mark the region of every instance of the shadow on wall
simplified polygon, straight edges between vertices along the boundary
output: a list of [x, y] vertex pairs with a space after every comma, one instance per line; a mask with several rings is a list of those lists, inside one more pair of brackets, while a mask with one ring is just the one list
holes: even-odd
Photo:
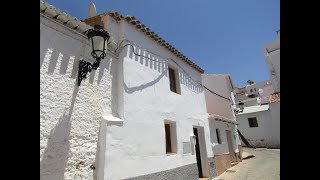
[[[70, 144], [69, 139], [71, 128], [71, 119], [77, 94], [78, 94], [79, 88], [77, 84], [77, 80], [79, 61], [80, 57], [70, 56], [64, 55], [65, 53], [61, 52], [56, 49], [51, 47], [47, 47], [46, 51], [41, 52], [44, 54], [40, 54], [40, 70], [46, 73], [50, 76], [54, 73], [59, 73], [61, 75], [67, 75], [68, 66], [72, 66], [71, 73], [68, 78], [75, 79], [74, 84], [74, 88], [70, 105], [70, 107], [65, 109], [63, 115], [59, 118], [57, 123], [53, 129], [51, 129], [47, 142], [46, 148], [42, 155], [42, 159], [40, 163], [40, 179], [48, 179], [63, 180], [65, 171], [66, 171], [69, 153], [70, 151]], [[109, 67], [107, 63], [101, 62], [100, 68], [104, 69]], [[98, 77], [98, 84], [99, 84], [104, 71], [100, 71]], [[90, 78], [95, 75], [95, 73], [91, 73]], [[47, 71], [41, 68], [48, 68]], [[61, 64], [58, 66], [59, 62]], [[59, 71], [57, 72], [57, 68]]]
[[67, 164], [70, 147], [69, 139], [71, 127], [71, 118], [74, 106], [75, 101], [78, 91], [78, 87], [75, 82], [75, 86], [69, 111], [66, 108], [63, 115], [59, 118], [58, 122], [55, 126], [50, 133], [45, 151], [44, 151], [42, 160], [40, 163], [40, 179], [48, 179], [63, 180], [65, 171]]
[[[136, 62], [160, 73], [160, 76], [158, 77], [154, 80], [150, 82], [145, 83], [138, 86], [133, 87], [129, 87], [125, 84], [124, 83], [125, 91], [125, 92], [130, 93], [144, 89], [152, 86], [158, 82], [159, 82], [162, 77], [164, 76], [168, 77], [168, 65], [166, 60], [161, 57], [159, 57], [144, 50], [136, 46], [134, 49], [136, 54], [142, 55], [147, 57], [151, 59], [149, 59], [139, 56], [138, 56], [133, 53], [133, 49], [129, 46], [127, 46], [128, 57], [135, 60]], [[200, 85], [183, 72], [183, 71], [179, 66], [179, 82], [187, 87], [194, 92], [199, 93], [201, 93], [203, 90], [202, 86]]]
[[[186, 74], [182, 72], [180, 72], [179, 75], [180, 83], [185, 85], [187, 87], [194, 92], [198, 93], [202, 93], [203, 91], [203, 87], [197, 82], [192, 79]], [[200, 82], [202, 81], [200, 80], [199, 80]]]
[[[58, 49], [48, 47], [44, 54], [40, 54], [40, 69], [41, 69], [44, 63], [48, 63], [48, 69], [47, 74], [52, 75], [57, 67], [58, 61], [60, 64], [59, 73], [63, 75], [65, 75], [67, 71], [69, 65], [72, 64], [73, 66], [71, 72], [71, 78], [77, 80], [79, 65], [80, 56], [74, 57], [76, 56], [68, 56], [65, 54], [69, 54], [58, 50]], [[98, 69], [97, 70], [93, 70], [89, 73], [87, 75], [87, 79], [89, 79], [89, 83], [93, 85], [95, 79], [96, 71], [100, 71], [98, 72], [98, 76], [97, 85], [99, 85], [100, 84], [105, 71], [106, 69], [109, 73], [110, 71], [110, 64], [112, 60], [112, 58], [108, 58], [108, 55], [106, 58], [102, 60]], [[88, 61], [85, 57], [84, 60]], [[83, 82], [87, 80], [85, 79], [84, 78]], [[74, 61], [71, 64], [70, 61]]]

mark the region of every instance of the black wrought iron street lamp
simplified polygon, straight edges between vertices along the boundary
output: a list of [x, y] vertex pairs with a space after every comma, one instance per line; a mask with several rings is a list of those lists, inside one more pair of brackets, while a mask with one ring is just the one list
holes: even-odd
[[88, 72], [91, 72], [92, 69], [96, 70], [99, 67], [101, 59], [102, 59], [106, 56], [107, 48], [108, 41], [110, 37], [108, 32], [104, 30], [102, 26], [100, 25], [96, 25], [95, 24], [94, 29], [89, 29], [87, 35], [89, 41], [90, 41], [92, 48], [92, 50], [91, 54], [95, 60], [96, 61], [92, 64], [83, 60], [80, 60], [79, 64], [78, 81], [78, 86], [80, 86], [82, 80], [85, 79]]

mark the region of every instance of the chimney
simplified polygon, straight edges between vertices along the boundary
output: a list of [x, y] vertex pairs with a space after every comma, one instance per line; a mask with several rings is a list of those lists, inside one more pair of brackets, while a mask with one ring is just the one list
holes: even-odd
[[96, 10], [95, 4], [92, 2], [91, 1], [89, 8], [89, 18], [93, 17], [97, 15]]
[[91, 26], [100, 25], [104, 27], [104, 23], [101, 17], [102, 16], [97, 16], [96, 7], [94, 3], [92, 2], [91, 1], [89, 8], [89, 17], [86, 19], [80, 20], [83, 22]]

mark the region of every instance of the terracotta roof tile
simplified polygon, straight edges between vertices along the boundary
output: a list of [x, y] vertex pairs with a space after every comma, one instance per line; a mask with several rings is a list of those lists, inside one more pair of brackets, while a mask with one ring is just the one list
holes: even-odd
[[[204, 73], [204, 70], [200, 67], [194, 63], [186, 57], [180, 52], [162, 38], [158, 35], [150, 30], [151, 29], [147, 27], [138, 20], [133, 16], [123, 16], [118, 13], [114, 11], [110, 11], [99, 15], [96, 15], [101, 17], [103, 15], [108, 14], [116, 20], [119, 21], [122, 19], [125, 19], [128, 23], [133, 25], [138, 29], [139, 29], [144, 33], [162, 46], [163, 46], [170, 51], [179, 58], [180, 58], [189, 65], [201, 73]], [[93, 17], [89, 18], [81, 21], [86, 22], [90, 21], [91, 18], [95, 18]]]
[[[51, 18], [56, 21], [66, 26], [75, 30], [84, 35], [88, 31], [86, 30], [91, 29], [94, 27], [92, 27], [72, 16], [66, 13], [59, 10], [46, 2], [40, 1], [40, 14], [41, 14], [47, 17]], [[98, 22], [100, 20], [99, 17], [95, 17], [90, 21], [94, 21]]]
[[158, 35], [150, 30], [151, 29], [147, 27], [139, 21], [133, 16], [123, 16], [117, 12], [113, 11], [110, 11], [90, 18], [82, 20], [81, 21], [74, 17], [64, 12], [62, 12], [53, 6], [49, 4], [42, 1], [40, 1], [40, 13], [45, 15], [62, 23], [71, 28], [72, 28], [81, 33], [84, 34], [86, 33], [88, 29], [94, 28], [86, 23], [92, 24], [101, 23], [102, 17], [101, 19], [102, 16], [107, 14], [109, 15], [116, 20], [119, 21], [124, 18], [129, 24], [135, 25], [135, 27], [139, 29], [144, 33], [160, 44], [162, 46], [163, 46], [170, 51], [179, 58], [183, 59], [182, 60], [201, 73], [204, 73], [204, 70], [187, 58], [180, 52], [167, 42]]

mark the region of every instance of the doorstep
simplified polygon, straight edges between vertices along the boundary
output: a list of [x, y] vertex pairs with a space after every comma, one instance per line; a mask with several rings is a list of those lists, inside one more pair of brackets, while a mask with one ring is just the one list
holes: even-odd
[[231, 167], [232, 167], [238, 164], [240, 162], [233, 162], [232, 164], [231, 162]]

